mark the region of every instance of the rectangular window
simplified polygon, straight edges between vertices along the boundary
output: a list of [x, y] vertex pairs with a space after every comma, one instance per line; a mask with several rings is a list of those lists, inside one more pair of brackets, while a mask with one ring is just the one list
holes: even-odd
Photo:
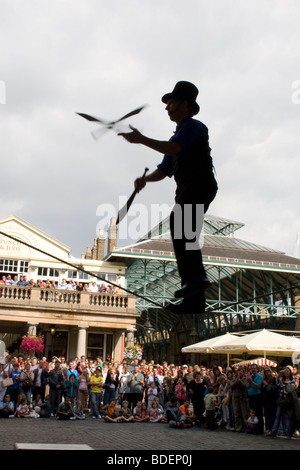
[[110, 362], [112, 358], [113, 342], [113, 335], [111, 334], [107, 334], [106, 337], [106, 357], [105, 355], [106, 361]]
[[67, 274], [67, 279], [70, 280], [70, 279], [75, 280], [88, 280], [89, 278], [88, 274], [81, 271], [75, 271], [69, 270]]
[[42, 277], [44, 279], [58, 279], [59, 277], [59, 271], [53, 268], [38, 267], [38, 271], [37, 275], [38, 277]]
[[28, 268], [29, 262], [27, 261], [18, 260], [0, 259], [0, 271], [5, 274], [6, 273], [12, 273], [19, 274], [28, 273]]
[[104, 334], [88, 333], [87, 351], [87, 355], [88, 359], [92, 359], [94, 360], [99, 356], [103, 358], [104, 346]]

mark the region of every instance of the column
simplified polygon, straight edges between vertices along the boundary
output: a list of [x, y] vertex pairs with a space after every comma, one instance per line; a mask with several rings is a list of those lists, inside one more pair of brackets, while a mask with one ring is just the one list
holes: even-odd
[[122, 349], [123, 345], [123, 341], [122, 340], [123, 336], [123, 332], [117, 332], [115, 333], [114, 334], [114, 344], [113, 357], [114, 361], [121, 362], [123, 353]]
[[79, 359], [82, 355], [86, 355], [87, 343], [86, 338], [87, 340], [87, 335], [86, 328], [87, 330], [88, 326], [80, 326], [78, 331], [77, 348], [77, 356]]

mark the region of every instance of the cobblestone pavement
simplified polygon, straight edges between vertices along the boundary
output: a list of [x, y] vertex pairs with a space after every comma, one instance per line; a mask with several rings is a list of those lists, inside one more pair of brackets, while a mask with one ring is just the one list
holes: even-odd
[[294, 438], [290, 440], [280, 437], [275, 439], [263, 436], [255, 436], [218, 429], [214, 431], [209, 431], [204, 428], [195, 427], [190, 429], [172, 429], [165, 423], [106, 423], [101, 419], [93, 419], [89, 417], [85, 420], [67, 421], [59, 421], [54, 418], [24, 419], [0, 419], [0, 450], [13, 450], [16, 443], [34, 443], [85, 444], [90, 446], [93, 450], [120, 451], [132, 450], [139, 451], [174, 451], [178, 452], [202, 450], [300, 450], [300, 438]]

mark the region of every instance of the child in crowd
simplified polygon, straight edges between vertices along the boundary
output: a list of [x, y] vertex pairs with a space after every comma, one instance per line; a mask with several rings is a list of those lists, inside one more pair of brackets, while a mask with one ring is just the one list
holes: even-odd
[[217, 403], [217, 398], [214, 394], [213, 392], [214, 388], [210, 386], [209, 388], [208, 386], [208, 392], [205, 397], [204, 400], [205, 408], [206, 428], [210, 430], [212, 430], [216, 429], [215, 416], [216, 407]]
[[154, 381], [152, 381], [147, 391], [148, 409], [152, 408], [151, 407], [152, 401], [153, 401], [156, 396], [157, 398], [158, 392], [157, 387]]
[[70, 398], [72, 406], [74, 407], [76, 403], [77, 395], [78, 384], [78, 380], [75, 375], [76, 374], [71, 373], [66, 382], [66, 397]]
[[39, 414], [40, 417], [48, 418], [51, 416], [52, 410], [52, 406], [51, 404], [49, 395], [47, 395], [42, 403], [34, 407], [35, 412]]
[[124, 400], [122, 403], [121, 409], [119, 413], [119, 417], [121, 418], [121, 422], [132, 422], [134, 421], [134, 417], [131, 412], [131, 411], [128, 406], [129, 406], [129, 404], [127, 400]]
[[116, 400], [115, 398], [111, 398], [109, 404], [104, 406], [103, 406], [102, 410], [106, 413], [104, 418], [106, 422], [121, 422], [121, 418], [117, 413]]
[[149, 413], [149, 411], [145, 402], [138, 401], [136, 407], [135, 407], [133, 412], [134, 418], [136, 422], [148, 422], [150, 418]]
[[249, 418], [246, 420], [245, 421], [245, 432], [249, 434], [257, 434], [258, 430], [258, 418], [256, 415], [255, 410], [251, 409], [249, 414]]
[[0, 416], [1, 418], [5, 418], [14, 417], [14, 403], [12, 402], [9, 394], [6, 394], [4, 397], [3, 401], [0, 404]]
[[24, 418], [29, 417], [30, 417], [30, 409], [28, 404], [27, 401], [26, 395], [22, 393], [23, 394], [19, 394], [17, 403], [16, 408], [16, 414], [15, 412], [16, 417]]
[[78, 399], [76, 403], [76, 405], [74, 409], [74, 415], [76, 419], [83, 420], [87, 417], [86, 416], [84, 412], [84, 407], [82, 401]]
[[185, 415], [186, 417], [186, 421], [185, 419], [186, 424], [188, 424], [192, 425], [193, 421], [197, 420], [196, 419], [196, 416], [190, 412], [190, 408], [189, 410], [190, 404], [190, 400], [188, 399], [186, 399], [183, 405], [179, 406], [179, 409], [181, 413], [181, 415]]
[[133, 414], [134, 418], [136, 416], [140, 416], [141, 412], [142, 405], [142, 401], [140, 400], [138, 400], [135, 407], [133, 409]]
[[72, 405], [71, 398], [66, 396], [65, 401], [61, 402], [58, 407], [56, 418], [60, 420], [75, 420], [74, 411]]
[[149, 409], [149, 415], [150, 417], [149, 422], [164, 422], [166, 421], [163, 410], [160, 409], [156, 400], [153, 400]]
[[33, 409], [35, 410], [36, 407], [40, 407], [40, 406], [42, 403], [41, 395], [39, 394], [37, 394], [35, 398], [32, 402]]
[[186, 398], [186, 387], [181, 377], [180, 379], [179, 377], [177, 385], [175, 385], [175, 394], [178, 399], [180, 405], [182, 405], [184, 402]]
[[185, 426], [185, 415], [182, 415], [179, 409], [178, 402], [178, 398], [174, 396], [174, 397], [171, 398], [169, 405], [166, 409], [166, 413], [168, 424], [169, 422], [169, 427], [180, 428], [184, 428]]

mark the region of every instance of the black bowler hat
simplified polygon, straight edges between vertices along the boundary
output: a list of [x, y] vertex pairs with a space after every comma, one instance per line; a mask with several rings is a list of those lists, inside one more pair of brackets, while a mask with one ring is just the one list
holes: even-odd
[[199, 92], [196, 86], [190, 82], [184, 81], [179, 81], [175, 86], [172, 92], [165, 94], [162, 98], [162, 102], [166, 104], [169, 99], [174, 98], [181, 100], [188, 101], [192, 106], [192, 114], [195, 115], [199, 112], [200, 108], [196, 101], [197, 96]]

